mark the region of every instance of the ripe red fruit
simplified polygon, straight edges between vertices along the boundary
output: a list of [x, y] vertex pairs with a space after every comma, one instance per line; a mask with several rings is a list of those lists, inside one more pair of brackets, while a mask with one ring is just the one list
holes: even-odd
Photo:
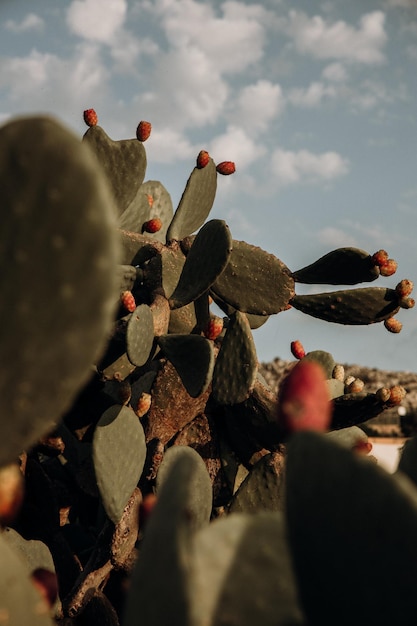
[[136, 411], [136, 415], [140, 418], [144, 416], [149, 410], [151, 405], [152, 399], [152, 398], [151, 394], [144, 392], [143, 391], [141, 395], [139, 398], [137, 405]]
[[131, 291], [127, 290], [126, 290], [121, 293], [120, 298], [122, 304], [127, 311], [132, 312], [136, 309], [136, 304], [135, 299]]
[[204, 331], [204, 334], [207, 339], [214, 340], [220, 335], [223, 329], [224, 322], [222, 318], [217, 316], [213, 316], [209, 321]]
[[313, 431], [324, 432], [328, 430], [331, 420], [332, 408], [325, 374], [323, 369], [317, 362], [306, 360], [301, 360], [291, 370], [286, 378], [282, 382], [278, 398], [277, 419], [284, 433], [289, 434], [295, 432], [308, 430]]
[[143, 224], [143, 232], [154, 233], [158, 232], [162, 227], [162, 222], [160, 218], [153, 218]]
[[358, 440], [354, 445], [353, 447], [353, 451], [360, 454], [367, 455], [372, 451], [373, 446], [371, 442], [369, 441]]
[[146, 141], [149, 137], [151, 133], [152, 127], [151, 123], [146, 121], [140, 121], [137, 128], [136, 132], [136, 136], [138, 140], [142, 142]]
[[89, 127], [97, 125], [98, 121], [98, 117], [94, 109], [91, 108], [84, 111], [83, 114], [84, 120], [85, 122]]
[[157, 502], [157, 496], [153, 493], [148, 493], [143, 499], [140, 505], [139, 509], [139, 513], [140, 527], [142, 531], [147, 522]]
[[296, 359], [301, 359], [306, 355], [305, 350], [303, 346], [299, 340], [296, 340], [291, 342], [290, 346], [291, 352]]
[[236, 168], [235, 167], [235, 163], [231, 161], [226, 161], [219, 163], [216, 168], [216, 169], [219, 174], [226, 175], [230, 175], [234, 173]]
[[399, 333], [402, 329], [402, 323], [398, 320], [393, 317], [392, 317], [390, 318], [389, 318], [384, 321], [384, 325], [387, 330], [392, 333]]
[[388, 259], [388, 253], [384, 250], [382, 249], [377, 251], [377, 252], [373, 254], [372, 259], [373, 263], [379, 267], [381, 267]]
[[154, 199], [152, 195], [148, 194], [147, 193], [147, 198], [149, 206], [152, 207], [154, 202]]
[[52, 608], [57, 600], [58, 594], [58, 583], [56, 574], [44, 568], [37, 568], [32, 572], [31, 577], [32, 582], [46, 602], [48, 608]]
[[401, 298], [406, 297], [410, 295], [412, 291], [414, 286], [412, 281], [407, 279], [403, 279], [397, 284], [395, 289], [397, 293]]
[[210, 159], [209, 153], [205, 150], [201, 150], [198, 155], [197, 158], [196, 165], [198, 169], [201, 169], [205, 167], [209, 163]]
[[24, 482], [22, 473], [19, 467], [15, 462], [0, 468], [0, 523], [5, 526], [10, 524], [15, 518], [23, 501], [24, 495]]
[[393, 259], [388, 259], [387, 261], [380, 266], [380, 274], [383, 276], [387, 277], [393, 275], [397, 270], [398, 265], [396, 261]]

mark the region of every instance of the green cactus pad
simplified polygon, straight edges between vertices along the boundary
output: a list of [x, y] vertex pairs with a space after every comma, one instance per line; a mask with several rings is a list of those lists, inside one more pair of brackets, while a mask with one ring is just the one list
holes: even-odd
[[114, 208], [109, 188], [93, 154], [76, 136], [52, 119], [44, 117], [15, 119], [0, 129], [0, 183], [2, 202], [2, 227], [0, 241], [0, 261], [5, 270], [0, 277], [1, 298], [0, 317], [2, 336], [0, 355], [0, 413], [7, 417], [0, 423], [0, 464], [9, 462], [51, 428], [69, 406], [74, 396], [89, 377], [92, 362], [100, 356], [108, 337], [118, 296], [117, 273], [118, 249], [114, 226]]
[[158, 480], [157, 503], [147, 524], [141, 547], [141, 555], [135, 566], [131, 580], [123, 622], [123, 626], [136, 626], [138, 622], [152, 626], [166, 626], [170, 624], [185, 626], [192, 626], [190, 611], [192, 597], [190, 551], [190, 543], [194, 532], [208, 523], [211, 510], [211, 483], [204, 463], [200, 456], [191, 448], [177, 447], [173, 454], [177, 455], [174, 462], [167, 461]]
[[221, 275], [229, 260], [232, 249], [232, 240], [228, 226], [223, 220], [211, 220], [204, 225], [198, 233], [188, 254], [178, 283], [170, 298], [170, 309], [176, 309], [186, 305], [195, 300], [209, 289], [216, 279]]
[[136, 268], [130, 265], [118, 265], [116, 269], [117, 275], [117, 283], [120, 291], [131, 290], [136, 280], [137, 276], [137, 272]]
[[368, 442], [368, 436], [362, 429], [355, 425], [350, 427], [349, 427], [331, 431], [324, 435], [333, 442], [337, 443], [347, 448], [347, 449], [351, 449], [359, 442]]
[[197, 322], [197, 316], [196, 318], [194, 303], [190, 303], [190, 304], [179, 309], [171, 310], [170, 313], [168, 332], [174, 334], [186, 334], [190, 333], [195, 329]]
[[83, 140], [95, 153], [103, 169], [111, 187], [119, 216], [123, 214], [135, 197], [144, 179], [147, 163], [145, 150], [141, 142], [135, 139], [113, 141], [100, 126], [91, 126], [84, 135]]
[[214, 367], [214, 347], [213, 342], [201, 336], [197, 335], [172, 334], [159, 337], [158, 342], [164, 353], [174, 366], [184, 385], [190, 396], [195, 398], [206, 391], [211, 381]]
[[297, 586], [286, 536], [285, 521], [280, 513], [263, 512], [256, 515], [234, 514], [217, 520], [197, 533], [192, 543], [191, 567], [192, 575], [192, 626], [226, 626], [232, 624], [243, 626], [274, 626], [281, 625], [303, 626], [305, 622], [297, 596]]
[[291, 301], [291, 305], [296, 309], [311, 316], [330, 322], [349, 325], [366, 325], [380, 322], [395, 315], [399, 311], [398, 297], [395, 290], [387, 288], [369, 287], [308, 295], [295, 296]]
[[159, 252], [153, 255], [143, 267], [143, 282], [145, 287], [149, 293], [160, 292], [162, 288], [166, 298], [169, 298], [177, 286], [185, 261], [185, 256], [182, 251], [177, 242], [173, 242], [168, 246], [163, 246]]
[[206, 167], [199, 169], [195, 167], [188, 180], [185, 189], [168, 230], [166, 238], [167, 242], [173, 240], [181, 240], [195, 232], [205, 221], [211, 210], [215, 197], [217, 186], [217, 175], [215, 163], [211, 159]]
[[296, 282], [310, 284], [318, 284], [351, 285], [363, 282], [371, 282], [378, 278], [379, 274], [379, 269], [372, 261], [371, 255], [365, 251], [356, 248], [348, 247], [335, 249], [311, 264], [291, 274]]
[[229, 509], [229, 513], [243, 512], [244, 513], [257, 513], [261, 511], [278, 511], [283, 509], [283, 501], [284, 497], [283, 493], [284, 455], [279, 452], [273, 452], [265, 455], [255, 464], [248, 475], [242, 483], [230, 502]]
[[117, 232], [120, 242], [121, 252], [120, 263], [135, 266], [142, 265], [151, 258], [157, 254], [160, 253], [163, 247], [159, 241], [152, 240], [150, 236], [123, 230], [118, 230]]
[[32, 572], [38, 568], [43, 568], [51, 572], [55, 572], [55, 565], [50, 550], [44, 542], [39, 540], [25, 540], [15, 529], [6, 527], [3, 531], [1, 536], [14, 552], [20, 556], [23, 562], [27, 565], [28, 573]]
[[5, 624], [12, 626], [53, 626], [53, 621], [49, 615], [49, 611], [40, 594], [35, 588], [29, 577], [27, 566], [22, 560], [20, 554], [16, 553], [0, 533], [0, 558], [2, 573], [0, 580], [0, 606], [2, 615], [5, 616]]
[[398, 470], [406, 474], [417, 486], [417, 437], [415, 436], [406, 441], [400, 455], [398, 466]]
[[303, 360], [314, 361], [320, 364], [323, 369], [327, 379], [331, 379], [333, 370], [335, 366], [335, 362], [333, 356], [329, 352], [321, 350], [315, 350], [307, 353], [303, 358]]
[[344, 393], [344, 384], [342, 381], [332, 378], [326, 380], [329, 393], [330, 399], [333, 399], [342, 396]]
[[414, 624], [417, 611], [417, 597], [415, 591], [417, 582], [417, 491], [414, 484], [403, 474], [389, 474], [370, 460], [354, 453], [331, 441], [328, 437], [306, 432], [293, 437], [289, 444], [286, 467], [286, 506], [288, 525], [288, 535], [302, 603], [309, 625], [326, 625], [351, 626], [358, 623], [379, 626], [391, 626], [395, 624]]
[[[150, 180], [143, 183], [134, 199], [119, 219], [118, 225], [120, 229], [141, 233], [144, 223], [152, 218], [157, 218], [161, 219], [162, 225], [161, 229], [154, 233], [145, 233], [148, 238], [165, 243], [168, 228], [173, 216], [173, 208], [171, 198], [167, 190], [159, 181]], [[150, 204], [148, 196], [152, 197], [152, 204]]]
[[146, 447], [143, 429], [137, 417], [130, 407], [115, 405], [105, 411], [96, 426], [93, 438], [93, 459], [96, 478], [104, 508], [112, 523], [117, 524], [129, 499], [141, 476], [146, 456]]
[[[210, 294], [215, 303], [226, 315], [230, 317], [236, 310], [235, 308], [225, 302], [214, 292], [210, 290]], [[269, 318], [269, 316], [257, 315], [246, 313], [251, 329], [254, 330], [262, 326]]]
[[137, 307], [132, 313], [127, 324], [126, 335], [126, 341], [127, 355], [131, 363], [139, 367], [145, 364], [151, 353], [154, 341], [154, 324], [152, 311], [148, 305], [142, 304]]
[[263, 316], [274, 314], [286, 309], [290, 300], [294, 295], [294, 282], [286, 265], [273, 255], [255, 246], [239, 241], [233, 240], [233, 248], [228, 265], [211, 288], [215, 295], [235, 309], [247, 313]]
[[243, 312], [237, 311], [231, 318], [220, 349], [213, 372], [213, 389], [212, 394], [215, 401], [220, 404], [231, 405], [240, 403], [248, 398], [255, 384], [258, 366], [256, 350], [248, 320]]
[[379, 415], [387, 409], [387, 405], [383, 404], [374, 393], [369, 393], [362, 392], [358, 393], [349, 393], [333, 398], [333, 411], [331, 425], [331, 429], [338, 429], [366, 422], [368, 420]]

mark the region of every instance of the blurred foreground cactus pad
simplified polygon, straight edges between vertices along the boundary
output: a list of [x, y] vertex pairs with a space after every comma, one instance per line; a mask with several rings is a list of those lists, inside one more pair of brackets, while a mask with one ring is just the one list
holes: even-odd
[[[360, 380], [348, 378], [330, 353], [319, 349], [306, 351], [300, 341], [287, 337], [294, 356], [276, 393], [261, 375], [254, 334], [273, 314], [291, 315], [292, 308], [326, 322], [355, 325], [382, 324], [389, 332], [399, 333], [402, 323], [396, 316], [414, 307], [412, 280], [403, 279], [390, 286], [358, 286], [392, 276], [397, 266], [383, 249], [373, 253], [351, 247], [334, 250], [303, 268], [292, 270], [281, 259], [252, 244], [235, 240], [227, 222], [209, 217], [222, 176], [240, 173], [231, 160], [216, 164], [205, 149], [199, 152], [176, 208], [162, 182], [146, 179], [146, 141], [152, 141], [151, 123], [141, 120], [134, 138], [114, 140], [99, 126], [97, 113], [89, 108], [84, 115], [88, 128], [82, 140], [52, 118], [42, 116], [12, 119], [0, 129], [0, 182], [3, 224], [0, 237], [1, 289], [0, 544], [4, 562], [0, 567], [0, 621], [11, 625], [56, 624], [63, 626], [253, 626], [349, 624], [393, 624], [396, 601], [403, 607], [403, 624], [416, 623], [413, 590], [417, 577], [413, 560], [416, 526], [415, 445], [410, 445], [395, 478], [376, 466], [363, 423], [404, 400], [405, 389], [389, 383], [371, 394]], [[392, 602], [382, 580], [385, 549], [396, 576]], [[298, 283], [340, 287], [299, 296]], [[370, 611], [366, 600], [369, 595], [386, 610]]]

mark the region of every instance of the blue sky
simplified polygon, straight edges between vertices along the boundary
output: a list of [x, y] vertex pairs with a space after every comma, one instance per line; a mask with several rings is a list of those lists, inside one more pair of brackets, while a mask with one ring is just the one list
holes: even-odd
[[[154, 130], [146, 145], [149, 165], [147, 179], [159, 179], [170, 191], [175, 207], [200, 149], [207, 149], [216, 161], [235, 160], [237, 171], [232, 177], [221, 177], [212, 217], [225, 218], [235, 239], [249, 241], [280, 257], [292, 271], [303, 267], [334, 248], [353, 245], [372, 253], [383, 247], [400, 264], [396, 276], [381, 278], [372, 285], [394, 287], [402, 277], [417, 281], [417, 2], [413, 0], [326, 0], [322, 2], [291, 0], [200, 2], [196, 0], [45, 0], [32, 3], [16, 0], [0, 0], [0, 123], [21, 113], [52, 113], [81, 136], [85, 130], [81, 112], [95, 107], [101, 124], [113, 139], [133, 137], [139, 119], [151, 120]], [[292, 310], [276, 315], [254, 333], [259, 359], [290, 358], [290, 341], [300, 339], [307, 350], [329, 349], [338, 361], [392, 369], [417, 370], [417, 308], [397, 314], [404, 325], [401, 334], [391, 335], [380, 324], [362, 328], [328, 324]], [[321, 286], [297, 286], [297, 293], [324, 291]]]

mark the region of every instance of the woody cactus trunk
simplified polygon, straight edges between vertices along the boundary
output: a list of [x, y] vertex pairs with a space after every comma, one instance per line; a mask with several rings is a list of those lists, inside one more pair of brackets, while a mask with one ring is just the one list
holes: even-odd
[[[372, 254], [355, 248], [341, 248], [294, 272], [275, 256], [246, 242], [234, 240], [225, 221], [209, 218], [219, 177], [235, 173], [235, 164], [227, 160], [216, 165], [206, 150], [200, 152], [175, 211], [167, 189], [159, 181], [145, 180], [147, 159], [144, 144], [151, 134], [150, 122], [140, 122], [134, 139], [113, 141], [98, 124], [94, 110], [83, 113], [88, 129], [81, 141], [55, 120], [46, 117], [16, 118], [0, 129], [0, 181], [3, 221], [0, 250], [3, 266], [0, 307], [1, 328], [0, 513], [0, 615], [6, 624], [24, 626], [31, 624], [154, 626], [336, 624], [368, 623], [393, 624], [400, 605], [402, 624], [415, 623], [417, 497], [414, 441], [408, 445], [396, 475], [388, 475], [369, 458], [370, 445], [360, 424], [402, 401], [404, 389], [386, 387], [368, 394], [360, 381], [346, 379], [342, 368], [329, 353], [318, 349], [306, 353], [299, 341], [288, 340], [296, 360], [276, 397], [261, 376], [252, 332], [274, 315], [295, 309], [330, 323], [367, 325], [380, 322], [392, 333], [402, 329], [396, 313], [413, 307], [411, 280], [403, 279], [391, 287], [355, 287], [395, 273], [396, 264], [383, 249]], [[296, 295], [297, 283], [354, 286], [323, 293]], [[396, 576], [387, 582], [384, 567]], [[223, 315], [212, 313], [214, 302]]]

